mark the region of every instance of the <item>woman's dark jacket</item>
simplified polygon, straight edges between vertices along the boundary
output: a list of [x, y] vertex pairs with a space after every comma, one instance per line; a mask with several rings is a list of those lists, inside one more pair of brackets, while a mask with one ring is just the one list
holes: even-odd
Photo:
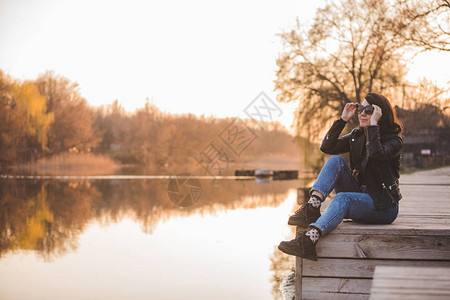
[[339, 137], [347, 122], [341, 119], [335, 121], [323, 140], [320, 149], [327, 154], [338, 154], [350, 152], [350, 166], [353, 171], [360, 174], [358, 177], [360, 183], [366, 186], [367, 191], [373, 200], [377, 209], [385, 209], [397, 203], [402, 197], [400, 193], [398, 184], [401, 154], [403, 142], [402, 138], [396, 133], [380, 135], [379, 126], [371, 126], [355, 129], [349, 134]]

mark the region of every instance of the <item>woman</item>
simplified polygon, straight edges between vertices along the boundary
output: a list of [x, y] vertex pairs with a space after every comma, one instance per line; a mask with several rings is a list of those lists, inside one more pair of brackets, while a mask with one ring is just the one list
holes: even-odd
[[[307, 232], [299, 232], [294, 240], [281, 242], [278, 248], [284, 253], [312, 260], [317, 260], [316, 247], [319, 237], [328, 233], [335, 228], [345, 217], [358, 222], [370, 224], [390, 224], [395, 220], [398, 214], [398, 202], [401, 198], [398, 183], [402, 144], [402, 125], [398, 120], [395, 112], [389, 102], [384, 96], [369, 92], [362, 104], [354, 103], [346, 104], [340, 119], [336, 120], [324, 138], [320, 149], [327, 154], [334, 154], [326, 162], [317, 179], [311, 188], [309, 201], [298, 210], [289, 219], [288, 224], [304, 227], [310, 226]], [[356, 114], [358, 114], [359, 126], [349, 134], [339, 137], [347, 122]], [[335, 196], [325, 213], [321, 217], [320, 208], [321, 204], [334, 188]], [[350, 167], [338, 154], [350, 152]]]

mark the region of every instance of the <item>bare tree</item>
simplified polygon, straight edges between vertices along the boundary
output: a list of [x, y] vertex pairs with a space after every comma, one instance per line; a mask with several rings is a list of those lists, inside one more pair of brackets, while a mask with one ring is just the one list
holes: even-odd
[[424, 105], [428, 105], [436, 107], [444, 113], [450, 106], [450, 99], [449, 95], [450, 89], [448, 86], [444, 88], [439, 86], [435, 83], [431, 81], [424, 78], [420, 80], [417, 84], [411, 85], [405, 85], [402, 91], [402, 103], [401, 107], [404, 109], [415, 110]]
[[400, 35], [406, 44], [418, 47], [425, 51], [431, 50], [450, 51], [450, 1], [446, 0], [397, 0], [395, 6], [398, 15], [403, 17], [393, 20], [393, 27]]
[[392, 8], [387, 0], [344, 0], [331, 2], [324, 7], [317, 10], [313, 24], [308, 28], [304, 28], [298, 21], [295, 29], [281, 33], [280, 36], [285, 46], [285, 50], [277, 59], [278, 70], [274, 88], [279, 92], [278, 101], [285, 102], [295, 101], [299, 103], [297, 111], [297, 125], [300, 134], [311, 139], [318, 137], [326, 122], [336, 116], [348, 102], [360, 102], [366, 93], [371, 92], [383, 93], [388, 96], [398, 87], [402, 85], [406, 71], [402, 57], [405, 46], [401, 31], [393, 29], [392, 24], [400, 17], [397, 10]]

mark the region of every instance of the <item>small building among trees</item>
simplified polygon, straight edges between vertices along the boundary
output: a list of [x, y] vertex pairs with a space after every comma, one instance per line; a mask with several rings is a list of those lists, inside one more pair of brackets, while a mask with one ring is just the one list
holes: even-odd
[[404, 167], [412, 166], [423, 167], [438, 165], [443, 165], [450, 160], [450, 117], [438, 107], [430, 104], [423, 104], [413, 110], [408, 110], [397, 107], [395, 107], [399, 118], [405, 126], [404, 135], [403, 158], [402, 163]]

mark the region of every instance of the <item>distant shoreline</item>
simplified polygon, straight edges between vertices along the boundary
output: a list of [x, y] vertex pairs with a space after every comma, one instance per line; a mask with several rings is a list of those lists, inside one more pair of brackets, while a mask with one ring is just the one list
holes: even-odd
[[[190, 173], [200, 175], [206, 172], [200, 165], [193, 163], [186, 163], [186, 165], [174, 166], [167, 168], [154, 168], [137, 164], [122, 164], [103, 154], [85, 153], [63, 153], [26, 164], [12, 166], [7, 169], [14, 174], [26, 175], [104, 175], [121, 174], [142, 175], [146, 174], [159, 175], [170, 175], [182, 173]], [[222, 175], [234, 175], [234, 170], [247, 169], [292, 170], [298, 170], [301, 172], [309, 172], [313, 169], [303, 167], [299, 158], [290, 158], [286, 156], [267, 156], [249, 160], [238, 161], [230, 164], [228, 169], [224, 170]]]

